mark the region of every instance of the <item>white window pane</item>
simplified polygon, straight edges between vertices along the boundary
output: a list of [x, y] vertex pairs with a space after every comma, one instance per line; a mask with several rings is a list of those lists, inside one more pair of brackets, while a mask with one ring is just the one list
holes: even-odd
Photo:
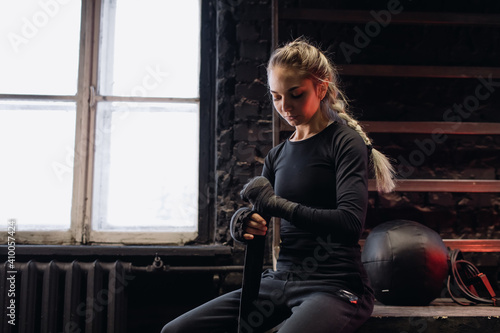
[[198, 211], [199, 117], [197, 104], [172, 103], [168, 104], [152, 104], [112, 103], [105, 102], [98, 105], [96, 131], [93, 212], [93, 228], [97, 230], [121, 229], [128, 230], [152, 229], [154, 231], [197, 231]]
[[0, 222], [5, 226], [7, 220], [13, 218], [17, 220], [17, 230], [67, 229], [70, 227], [73, 174], [73, 167], [76, 105], [72, 102], [56, 102], [0, 101], [0, 157], [2, 161], [0, 165]]
[[200, 17], [199, 0], [141, 0], [104, 0], [103, 21], [100, 60], [99, 93], [104, 95], [195, 98], [199, 96], [199, 53]]
[[9, 94], [20, 94], [75, 95], [77, 91], [77, 84], [79, 49], [81, 1], [47, 1], [29, 0], [17, 1], [0, 1], [0, 93]]

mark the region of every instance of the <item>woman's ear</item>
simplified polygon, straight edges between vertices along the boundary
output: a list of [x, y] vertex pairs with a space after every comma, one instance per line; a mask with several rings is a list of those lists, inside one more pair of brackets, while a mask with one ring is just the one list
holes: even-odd
[[317, 87], [317, 94], [320, 99], [321, 100], [323, 100], [325, 98], [328, 88], [328, 82], [320, 82]]

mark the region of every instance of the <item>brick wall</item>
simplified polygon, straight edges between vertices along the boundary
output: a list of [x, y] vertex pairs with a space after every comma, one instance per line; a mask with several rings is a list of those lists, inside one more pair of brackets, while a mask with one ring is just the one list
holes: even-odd
[[[272, 110], [270, 100], [267, 95], [265, 65], [271, 50], [271, 1], [218, 0], [217, 136], [217, 218], [216, 241], [222, 243], [231, 242], [228, 225], [233, 212], [244, 204], [239, 197], [239, 192], [247, 179], [260, 174], [264, 158], [272, 145]], [[347, 57], [340, 47], [342, 41], [354, 45], [355, 27], [364, 28], [363, 24], [345, 24], [322, 22], [286, 21], [280, 23], [280, 42], [304, 35], [321, 44], [337, 64], [373, 64], [500, 67], [500, 46], [496, 41], [500, 35], [499, 27], [389, 25], [365, 47]], [[473, 95], [481, 81], [477, 79], [412, 78], [408, 77], [386, 78], [353, 76], [342, 77], [343, 87], [351, 102], [352, 111], [359, 120], [392, 121], [446, 121], [455, 104], [467, 104], [465, 97]], [[439, 232], [443, 238], [500, 238], [500, 193], [396, 193], [382, 195], [371, 193], [365, 235], [377, 224], [394, 219], [407, 219], [420, 222]], [[500, 137], [490, 135], [448, 135], [444, 141], [435, 144], [431, 151], [425, 151], [422, 163], [413, 163], [411, 172], [403, 172], [402, 178], [483, 179], [500, 179]], [[411, 152], [422, 148], [421, 142], [428, 142], [429, 135], [399, 134], [372, 134], [375, 145], [392, 158], [397, 166], [410, 159]], [[500, 123], [500, 88], [495, 87], [488, 97], [458, 119], [462, 122], [487, 122]], [[298, 6], [314, 8], [368, 9], [383, 10], [389, 1], [279, 1], [285, 6]], [[470, 6], [460, 1], [411, 2], [399, 1], [404, 10], [413, 11], [471, 12]], [[480, 265], [484, 264], [492, 269], [491, 276], [498, 276], [499, 254], [476, 254], [472, 259]], [[500, 13], [499, 2], [482, 0], [475, 3], [474, 13]], [[500, 80], [494, 79], [496, 85]]]
[[272, 146], [272, 117], [270, 101], [267, 95], [265, 64], [270, 55], [271, 43], [271, 1], [256, 1], [228, 0], [218, 2], [217, 13], [219, 17], [217, 38], [218, 48], [217, 101], [217, 224], [216, 241], [222, 243], [230, 241], [228, 226], [231, 217], [236, 210], [246, 204], [239, 198], [239, 192], [249, 178], [260, 175], [264, 158]]

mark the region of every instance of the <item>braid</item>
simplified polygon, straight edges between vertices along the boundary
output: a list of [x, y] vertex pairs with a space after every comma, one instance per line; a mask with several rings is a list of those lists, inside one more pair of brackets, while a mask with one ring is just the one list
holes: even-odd
[[327, 94], [324, 101], [327, 102], [322, 105], [322, 112], [328, 119], [335, 120], [338, 118], [348, 126], [356, 131], [361, 137], [367, 146], [370, 147], [370, 164], [374, 172], [376, 180], [376, 187], [379, 192], [388, 193], [392, 191], [395, 187], [395, 170], [386, 156], [376, 149], [372, 148], [372, 142], [357, 120], [348, 113], [348, 102], [346, 97], [339, 88], [336, 69], [327, 59], [328, 64], [331, 68], [330, 72], [331, 74]]
[[345, 111], [341, 112], [343, 113], [338, 113], [338, 116], [345, 121], [345, 122], [348, 126], [356, 131], [361, 137], [364, 141], [367, 146], [371, 146], [372, 142], [371, 140], [363, 130], [361, 126], [358, 121], [353, 118]]
[[395, 183], [394, 179], [395, 171], [388, 158], [382, 153], [376, 149], [372, 148], [371, 157], [371, 163], [375, 173], [377, 190], [380, 192], [387, 193], [391, 192], [395, 187]]
[[377, 191], [386, 193], [391, 192], [395, 186], [394, 178], [395, 172], [394, 168], [384, 154], [372, 147], [372, 142], [371, 140], [364, 131], [358, 121], [353, 118], [345, 111], [337, 114], [346, 124], [357, 132], [365, 142], [365, 144], [371, 148], [370, 161], [375, 174]]
[[364, 131], [358, 121], [351, 116], [347, 111], [348, 107], [347, 99], [339, 88], [338, 77], [336, 68], [320, 49], [310, 44], [305, 38], [301, 37], [290, 43], [274, 51], [269, 61], [267, 69], [268, 73], [274, 66], [281, 66], [291, 68], [298, 71], [299, 75], [313, 79], [318, 83], [324, 82], [328, 82], [328, 87], [326, 95], [321, 104], [321, 111], [326, 118], [332, 120], [339, 120], [356, 131], [361, 137], [369, 148], [371, 148], [370, 161], [376, 178], [377, 190], [380, 192], [391, 192], [395, 186], [394, 178], [395, 170], [386, 156], [377, 150], [373, 149], [371, 140]]

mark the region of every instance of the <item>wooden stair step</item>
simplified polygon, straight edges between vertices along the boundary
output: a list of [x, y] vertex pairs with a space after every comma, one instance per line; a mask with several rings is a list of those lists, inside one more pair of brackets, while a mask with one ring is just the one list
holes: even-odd
[[372, 316], [356, 333], [373, 333], [377, 332], [392, 333], [415, 333], [420, 332], [431, 333], [454, 332], [452, 333], [500, 332], [500, 307], [495, 307], [487, 305], [462, 306], [455, 303], [450, 299], [444, 298], [437, 299], [427, 306], [400, 306], [384, 305], [380, 303], [376, 303]]

